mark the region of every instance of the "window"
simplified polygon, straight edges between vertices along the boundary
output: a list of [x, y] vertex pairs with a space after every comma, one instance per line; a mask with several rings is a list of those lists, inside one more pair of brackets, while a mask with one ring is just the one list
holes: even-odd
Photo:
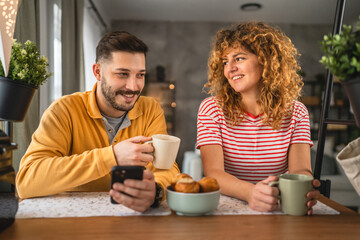
[[84, 17], [83, 36], [84, 58], [85, 83], [85, 91], [91, 90], [96, 82], [96, 78], [93, 74], [92, 67], [95, 62], [96, 54], [96, 47], [103, 34], [105, 30], [104, 26], [101, 23], [98, 17], [95, 13], [93, 9], [94, 5], [88, 1], [84, 1]]
[[[62, 40], [62, 4], [66, 4], [66, 1], [58, 0], [39, 0], [40, 4], [40, 43], [42, 50], [42, 55], [48, 56], [49, 64], [49, 71], [53, 72], [53, 76], [49, 78], [48, 82], [43, 86], [41, 87], [40, 96], [40, 117], [43, 113], [53, 101], [59, 98], [63, 95], [62, 88]], [[83, 38], [85, 77], [85, 86], [81, 86], [81, 91], [86, 90], [92, 90], [93, 87], [96, 81], [92, 71], [92, 66], [95, 61], [96, 51], [97, 44], [105, 31], [106, 26], [104, 26], [97, 15], [94, 10], [94, 5], [92, 1], [84, 0]]]
[[62, 69], [61, 38], [61, 0], [49, 0], [48, 11], [49, 15], [48, 17], [49, 21], [48, 22], [48, 28], [49, 36], [48, 40], [49, 58], [49, 64], [50, 68], [53, 72], [53, 76], [49, 80], [49, 101], [52, 102], [62, 96]]

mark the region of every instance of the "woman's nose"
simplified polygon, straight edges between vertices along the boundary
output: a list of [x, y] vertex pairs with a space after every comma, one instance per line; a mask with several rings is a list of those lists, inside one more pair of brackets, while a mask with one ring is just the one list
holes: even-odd
[[236, 70], [237, 68], [236, 63], [231, 61], [229, 61], [228, 66], [228, 70], [231, 72]]

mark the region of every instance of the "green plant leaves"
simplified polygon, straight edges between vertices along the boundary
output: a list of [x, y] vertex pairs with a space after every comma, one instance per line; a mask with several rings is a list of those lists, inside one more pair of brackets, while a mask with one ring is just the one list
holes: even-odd
[[52, 74], [47, 72], [48, 62], [45, 56], [41, 57], [39, 51], [34, 43], [30, 41], [26, 41], [24, 45], [14, 40], [12, 48], [11, 56], [10, 60], [8, 78], [15, 80], [21, 81], [34, 86], [37, 87], [45, 83]]
[[0, 76], [5, 77], [5, 74], [1, 60], [0, 61]]
[[351, 61], [350, 65], [355, 68], [356, 68], [356, 71], [359, 72], [360, 72], [360, 61], [355, 57], [354, 56], [351, 60]]
[[[319, 42], [323, 55], [320, 60], [320, 63], [324, 65], [333, 75], [338, 76], [339, 80], [343, 80], [350, 79], [354, 77], [358, 74], [360, 74], [360, 34], [352, 32], [352, 27], [349, 25], [343, 25], [343, 29], [341, 33], [333, 36], [330, 34], [324, 35], [323, 41]], [[357, 30], [360, 31], [360, 20], [357, 24]]]

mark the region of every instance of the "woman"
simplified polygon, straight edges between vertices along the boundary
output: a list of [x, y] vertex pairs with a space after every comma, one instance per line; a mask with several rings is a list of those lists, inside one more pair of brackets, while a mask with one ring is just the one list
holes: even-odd
[[[248, 202], [252, 209], [266, 212], [278, 209], [278, 189], [267, 184], [278, 179], [277, 175], [288, 172], [311, 175], [310, 148], [313, 144], [310, 138], [310, 128], [308, 112], [305, 106], [298, 100], [303, 83], [298, 73], [301, 69], [296, 60], [298, 53], [290, 39], [279, 30], [264, 23], [258, 22], [249, 22], [240, 24], [233, 28], [219, 31], [209, 59], [209, 82], [204, 86], [209, 88], [209, 92], [213, 96], [204, 100], [199, 107], [197, 129], [198, 127], [197, 146], [201, 152], [205, 175], [216, 178], [220, 185], [222, 193]], [[316, 191], [307, 193], [309, 210], [307, 214], [310, 215], [320, 193]], [[321, 183], [317, 180], [313, 180], [314, 187], [318, 187]]]

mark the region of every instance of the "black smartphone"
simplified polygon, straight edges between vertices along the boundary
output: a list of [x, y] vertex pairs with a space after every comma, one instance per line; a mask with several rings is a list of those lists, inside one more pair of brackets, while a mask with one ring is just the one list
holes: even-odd
[[[141, 180], [143, 179], [143, 175], [144, 167], [140, 166], [113, 166], [111, 170], [111, 189], [113, 188], [113, 184], [116, 182], [123, 183], [125, 179], [134, 179]], [[111, 203], [115, 204], [119, 204], [116, 201], [115, 202], [111, 196]]]

